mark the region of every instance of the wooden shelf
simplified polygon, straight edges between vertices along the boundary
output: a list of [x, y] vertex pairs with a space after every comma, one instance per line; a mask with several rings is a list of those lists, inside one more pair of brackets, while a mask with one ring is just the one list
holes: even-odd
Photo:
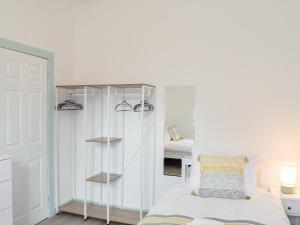
[[[133, 225], [137, 225], [140, 220], [140, 216], [138, 211], [131, 210], [118, 208], [114, 207], [110, 207], [110, 220], [116, 222]], [[72, 201], [68, 203], [67, 203], [60, 208], [60, 212], [65, 212], [83, 216], [84, 209], [84, 205], [83, 202], [79, 201]], [[88, 205], [87, 203], [87, 216], [89, 217], [106, 220], [106, 206], [103, 206], [89, 203]], [[143, 216], [147, 215], [143, 212]]]
[[[98, 174], [86, 179], [86, 181], [101, 183], [107, 183], [107, 174], [106, 172], [102, 172]], [[110, 182], [113, 182], [120, 178], [123, 175], [118, 174], [110, 173]]]
[[[106, 143], [108, 142], [108, 138], [106, 137], [98, 137], [100, 138], [95, 138], [87, 139], [86, 142], [90, 142], [101, 143]], [[110, 139], [109, 137], [110, 142], [118, 142], [122, 140], [122, 138], [111, 137]]]

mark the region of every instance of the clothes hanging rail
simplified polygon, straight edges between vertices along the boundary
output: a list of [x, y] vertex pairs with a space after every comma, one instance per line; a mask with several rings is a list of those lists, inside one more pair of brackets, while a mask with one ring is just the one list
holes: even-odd
[[[57, 212], [62, 211], [82, 215], [85, 220], [89, 217], [93, 217], [106, 220], [107, 224], [113, 221], [122, 223], [135, 224], [145, 216], [144, 207], [144, 179], [144, 164], [143, 160], [145, 152], [145, 147], [144, 134], [150, 137], [145, 130], [144, 124], [146, 111], [154, 111], [155, 101], [156, 97], [155, 92], [155, 86], [146, 84], [110, 84], [108, 85], [69, 85], [57, 86], [57, 89], [69, 90], [74, 91], [71, 96], [83, 96], [83, 126], [84, 152], [85, 171], [84, 172], [85, 179], [84, 184], [84, 199], [83, 203], [74, 199], [68, 203], [61, 205], [59, 191], [59, 167], [57, 164], [56, 177], [57, 181], [55, 186], [57, 191], [56, 204], [56, 208]], [[139, 187], [140, 195], [139, 212], [124, 208], [119, 208], [111, 205], [111, 200], [110, 198], [112, 190], [115, 191], [115, 188], [111, 190], [111, 185], [122, 178], [122, 201], [121, 206], [123, 207], [124, 201], [124, 175], [125, 171], [128, 166], [124, 164], [124, 141], [122, 137], [112, 137], [111, 123], [112, 119], [111, 114], [114, 108], [111, 97], [121, 95], [124, 102], [126, 94], [123, 93], [128, 89], [137, 89], [138, 92], [127, 93], [129, 96], [140, 97], [140, 100], [136, 106], [136, 111], [140, 113], [140, 118], [136, 117], [140, 124], [140, 139], [135, 138], [138, 142], [139, 147], [137, 153], [140, 153], [140, 164], [140, 176]], [[88, 125], [89, 113], [88, 100], [89, 94], [92, 93], [96, 96], [96, 89], [101, 89], [102, 100], [102, 104], [101, 108], [104, 113], [108, 117], [104, 120], [102, 115], [102, 133], [103, 135], [103, 125], [105, 122], [106, 135], [102, 137], [89, 136]], [[89, 174], [88, 166], [89, 145], [98, 146], [103, 146], [101, 152], [101, 172], [94, 174]], [[100, 184], [102, 193], [102, 185], [106, 185], [106, 202], [104, 207], [102, 204], [102, 194], [99, 207], [89, 203], [88, 198], [88, 183]], [[121, 173], [116, 173], [111, 171], [111, 160], [113, 159], [111, 155], [111, 148], [120, 142], [122, 142], [122, 152], [123, 164]], [[154, 142], [152, 151], [153, 163], [153, 168], [152, 177], [146, 179], [152, 179], [152, 203], [154, 202], [155, 190], [155, 145], [156, 147], [155, 133], [156, 127], [150, 126], [154, 133]], [[103, 172], [103, 151], [106, 151], [106, 156], [107, 170]], [[122, 133], [124, 138], [124, 128], [125, 114], [123, 113]], [[59, 147], [57, 146], [55, 156], [59, 162]], [[153, 113], [154, 122], [154, 126], [156, 125], [156, 113]], [[146, 101], [151, 97], [152, 99], [151, 104]], [[56, 106], [59, 98], [56, 95]], [[124, 91], [120, 95], [118, 90]], [[93, 131], [92, 135], [98, 134]], [[133, 161], [130, 159], [129, 164]], [[55, 94], [58, 95], [58, 90]], [[104, 106], [104, 101], [107, 106]], [[55, 117], [58, 117], [57, 112]], [[59, 136], [58, 131], [56, 136]], [[104, 93], [106, 97], [103, 98]], [[57, 124], [58, 119], [56, 118]]]

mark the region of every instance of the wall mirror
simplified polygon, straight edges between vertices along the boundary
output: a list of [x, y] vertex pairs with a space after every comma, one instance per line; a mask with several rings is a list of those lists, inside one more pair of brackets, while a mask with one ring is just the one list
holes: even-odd
[[192, 86], [167, 86], [165, 89], [165, 121], [164, 144], [164, 175], [170, 176], [174, 176], [186, 178], [188, 174], [187, 174], [192, 155], [192, 147], [194, 144], [194, 139], [195, 133], [194, 122], [195, 88]]

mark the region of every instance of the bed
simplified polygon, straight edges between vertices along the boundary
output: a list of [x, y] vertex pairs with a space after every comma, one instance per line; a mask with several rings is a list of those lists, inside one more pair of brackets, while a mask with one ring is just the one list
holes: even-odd
[[189, 139], [185, 138], [177, 141], [169, 140], [165, 140], [164, 145], [165, 154], [165, 158], [172, 158], [179, 159], [187, 157], [191, 157], [192, 153], [192, 148], [194, 143], [193, 139]]
[[176, 186], [166, 193], [164, 195], [151, 210], [148, 215], [140, 224], [146, 225], [147, 224], [177, 224], [184, 225], [191, 222], [192, 225], [213, 225], [217, 224], [234, 225], [289, 225], [290, 223], [285, 214], [279, 198], [264, 190], [260, 189], [254, 194], [252, 194], [250, 200], [235, 200], [212, 198], [201, 198], [197, 196], [191, 195], [193, 188], [187, 184], [182, 184]]

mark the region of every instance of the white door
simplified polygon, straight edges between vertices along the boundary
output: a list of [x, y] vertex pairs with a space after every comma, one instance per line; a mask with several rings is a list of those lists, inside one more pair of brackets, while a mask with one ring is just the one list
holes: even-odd
[[0, 152], [12, 153], [13, 159], [13, 209], [14, 225], [33, 225], [48, 217], [48, 199], [47, 140], [47, 61], [40, 58], [10, 50], [0, 48]]

